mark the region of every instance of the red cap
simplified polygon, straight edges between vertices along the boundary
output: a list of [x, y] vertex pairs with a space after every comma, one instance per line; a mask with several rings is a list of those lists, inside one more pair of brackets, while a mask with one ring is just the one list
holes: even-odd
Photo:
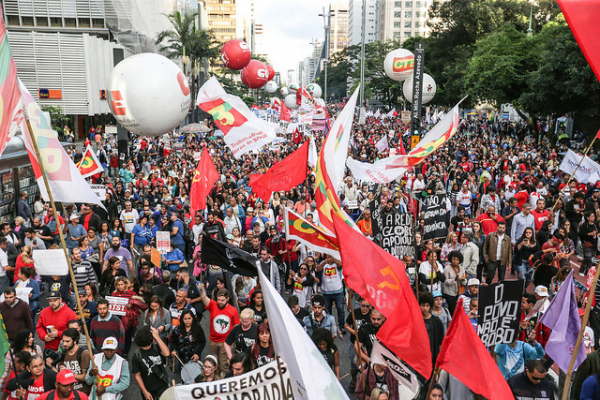
[[63, 369], [57, 374], [56, 378], [56, 382], [64, 386], [68, 386], [69, 385], [78, 382], [75, 378], [74, 374], [71, 370], [67, 369]]
[[578, 308], [579, 316], [581, 316], [579, 317], [584, 316], [585, 312], [585, 310], [581, 308]]

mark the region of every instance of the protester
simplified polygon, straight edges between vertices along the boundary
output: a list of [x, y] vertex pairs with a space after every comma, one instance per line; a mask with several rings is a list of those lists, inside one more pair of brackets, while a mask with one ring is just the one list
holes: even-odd
[[[96, 367], [88, 370], [85, 378], [87, 385], [94, 385], [92, 389], [92, 396], [102, 396], [103, 399], [110, 400], [119, 400], [123, 398], [123, 392], [129, 387], [130, 381], [130, 372], [128, 362], [116, 353], [119, 343], [115, 337], [107, 337], [103, 342], [101, 348], [101, 353], [94, 355], [94, 360]], [[97, 375], [100, 379], [94, 384]]]

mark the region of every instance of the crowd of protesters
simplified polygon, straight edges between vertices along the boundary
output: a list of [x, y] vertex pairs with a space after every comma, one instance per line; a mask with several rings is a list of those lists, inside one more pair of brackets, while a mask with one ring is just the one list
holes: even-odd
[[[202, 365], [195, 382], [207, 382], [240, 375], [276, 359], [260, 282], [253, 278], [226, 274], [220, 266], [202, 263], [203, 236], [224, 241], [256, 256], [266, 276], [282, 295], [339, 380], [346, 370], [352, 375], [348, 390], [362, 399], [400, 399], [398, 382], [385, 366], [369, 362], [376, 334], [386, 319], [364, 298], [348, 305], [355, 308], [356, 325], [349, 314], [341, 261], [284, 236], [284, 206], [320, 225], [314, 197], [315, 178], [311, 171], [304, 183], [288, 191], [274, 193], [269, 201], [262, 200], [249, 188], [249, 175], [269, 169], [299, 146], [290, 140], [235, 159], [210, 121], [207, 136], [191, 135], [132, 138], [132, 155], [119, 161], [115, 138], [96, 128], [85, 141], [92, 144], [106, 170], [90, 180], [106, 187], [105, 209], [92, 204], [60, 204], [57, 211], [39, 199], [31, 210], [23, 199], [14, 223], [0, 225], [0, 289], [5, 299], [0, 305], [11, 344], [0, 383], [5, 399], [59, 397], [98, 395], [118, 400], [134, 380], [145, 400], [157, 399], [170, 385], [168, 369], [178, 373], [190, 362]], [[476, 328], [479, 287], [508, 279], [523, 281], [522, 320], [540, 299], [552, 299], [572, 268], [580, 276], [594, 275], [597, 264], [600, 189], [571, 180], [557, 169], [568, 145], [552, 141], [547, 124], [539, 123], [536, 134], [529, 134], [525, 123], [494, 121], [476, 117], [462, 120], [457, 135], [424, 162], [388, 186], [355, 181], [349, 170], [338, 195], [343, 209], [354, 218], [363, 234], [378, 243], [371, 218], [372, 200], [378, 198], [384, 213], [407, 213], [411, 198], [420, 201], [434, 193], [448, 194], [448, 237], [443, 241], [422, 240], [423, 217], [418, 218], [415, 256], [403, 255], [408, 277], [415, 288], [435, 359], [459, 299]], [[516, 398], [554, 399], [554, 391], [563, 391], [564, 370], [551, 376], [553, 362], [543, 351], [550, 331], [538, 322], [540, 312], [523, 323], [517, 341], [490, 349]], [[364, 125], [355, 124], [350, 154], [358, 160], [371, 162], [388, 156], [374, 147], [381, 137], [392, 131], [389, 148], [408, 147], [407, 127], [397, 118], [368, 118]], [[571, 399], [599, 398], [600, 289], [583, 339], [588, 357], [574, 375]], [[221, 176], [207, 198], [207, 208], [191, 214], [189, 195], [198, 152], [206, 147]], [[31, 250], [60, 248], [59, 229], [64, 233], [75, 276], [38, 276]], [[443, 374], [428, 398], [475, 399], [475, 394], [451, 375]], [[158, 231], [170, 233], [170, 250], [155, 260]], [[127, 299], [126, 315], [116, 315], [106, 297]], [[340, 362], [338, 345], [349, 335], [350, 365]], [[28, 304], [17, 297], [17, 288], [31, 288]], [[577, 280], [575, 289], [584, 302], [587, 285]], [[74, 146], [69, 151], [76, 162], [82, 157], [82, 150]], [[205, 333], [199, 321], [210, 318], [210, 331]], [[314, 132], [319, 150], [324, 132]], [[215, 318], [223, 325], [215, 329]]]

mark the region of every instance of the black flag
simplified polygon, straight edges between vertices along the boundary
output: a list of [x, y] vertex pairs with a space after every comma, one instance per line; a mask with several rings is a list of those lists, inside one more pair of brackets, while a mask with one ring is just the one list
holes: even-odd
[[212, 239], [208, 235], [204, 235], [202, 239], [202, 251], [201, 255], [202, 263], [206, 264], [215, 265], [230, 271], [235, 274], [239, 274], [244, 276], [257, 277], [257, 264], [259, 259], [233, 245]]

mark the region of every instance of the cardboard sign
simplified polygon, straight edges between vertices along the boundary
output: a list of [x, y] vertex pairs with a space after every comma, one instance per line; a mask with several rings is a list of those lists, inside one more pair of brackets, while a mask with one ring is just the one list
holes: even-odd
[[151, 252], [151, 261], [155, 266], [160, 267], [161, 259], [161, 253], [156, 248], [152, 247]]
[[424, 241], [432, 239], [445, 238], [448, 233], [448, 229], [446, 223], [447, 212], [446, 207], [446, 194], [436, 194], [434, 195], [429, 195], [425, 200], [425, 210], [423, 239]]
[[506, 282], [481, 287], [479, 291], [479, 304], [478, 333], [482, 341], [487, 348], [499, 344], [514, 342], [519, 332], [519, 327], [521, 311], [521, 300], [524, 282], [522, 281], [504, 281]]
[[68, 263], [63, 249], [50, 249], [46, 250], [33, 250], [33, 254], [32, 257], [35, 263], [36, 271], [39, 275], [44, 276], [58, 275], [59, 276], [66, 276], [69, 272]]
[[129, 299], [120, 297], [107, 296], [105, 297], [109, 304], [109, 310], [112, 314], [122, 316], [126, 316], [126, 310]]
[[156, 233], [156, 237], [157, 249], [161, 254], [165, 254], [169, 252], [170, 252], [170, 232], [166, 231], [159, 231]]
[[413, 218], [411, 214], [404, 214], [397, 212], [393, 213], [387, 213], [382, 217], [381, 234], [381, 247], [394, 256], [400, 258], [405, 255], [415, 256], [414, 235], [412, 231], [413, 222]]

